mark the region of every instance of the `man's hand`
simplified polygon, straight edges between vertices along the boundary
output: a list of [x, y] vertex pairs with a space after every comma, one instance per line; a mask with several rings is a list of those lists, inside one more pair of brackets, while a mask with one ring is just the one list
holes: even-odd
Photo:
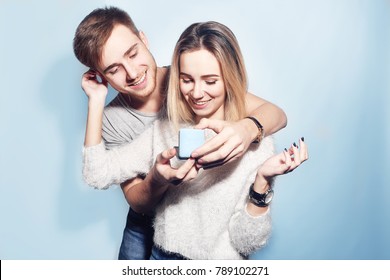
[[90, 100], [93, 99], [101, 100], [105, 101], [108, 92], [107, 81], [99, 74], [95, 71], [90, 69], [90, 70], [83, 74], [81, 84], [82, 88]]
[[203, 145], [192, 153], [192, 157], [197, 158], [197, 164], [203, 166], [203, 167], [219, 165], [232, 161], [242, 156], [246, 151], [254, 138], [252, 129], [249, 128], [250, 125], [254, 126], [251, 120], [245, 119], [236, 122], [232, 122], [203, 118], [195, 128], [200, 129], [208, 128], [214, 130], [217, 134]]

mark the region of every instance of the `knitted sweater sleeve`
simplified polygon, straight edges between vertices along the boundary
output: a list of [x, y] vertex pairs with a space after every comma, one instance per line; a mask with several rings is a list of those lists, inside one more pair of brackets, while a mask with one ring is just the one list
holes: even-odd
[[153, 126], [152, 126], [140, 135], [140, 136], [130, 143], [108, 150], [106, 148], [103, 141], [97, 145], [83, 148], [83, 178], [86, 183], [91, 186], [98, 189], [107, 189], [110, 185], [119, 184], [138, 175], [144, 175], [148, 173], [152, 165], [153, 159], [153, 151], [152, 147], [153, 137]]
[[265, 245], [268, 240], [271, 233], [272, 224], [271, 219], [270, 210], [263, 214], [259, 216], [255, 217], [250, 215], [247, 211], [245, 205], [241, 210], [237, 211], [232, 217], [230, 221], [229, 228], [230, 235], [232, 243], [236, 250], [241, 254], [245, 256], [248, 256], [261, 248]]
[[[253, 181], [255, 176], [250, 176], [249, 176], [245, 184], [246, 187], [239, 200], [235, 208], [235, 211], [230, 220], [229, 227], [229, 231], [232, 244], [239, 253], [244, 256], [248, 256], [263, 247], [270, 237], [272, 227], [270, 210], [259, 216], [252, 216], [247, 212], [246, 208], [249, 198], [249, 188]], [[254, 160], [258, 160], [261, 158], [262, 162], [273, 155], [274, 151], [273, 141], [271, 137], [268, 137], [263, 140], [262, 146], [262, 150], [260, 153], [260, 157]], [[256, 171], [252, 175], [256, 174], [257, 168]]]

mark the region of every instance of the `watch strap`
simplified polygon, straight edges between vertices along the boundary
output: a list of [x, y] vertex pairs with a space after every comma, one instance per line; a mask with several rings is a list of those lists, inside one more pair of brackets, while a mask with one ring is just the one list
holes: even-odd
[[267, 204], [266, 199], [268, 195], [273, 195], [273, 191], [272, 188], [269, 188], [266, 192], [262, 194], [255, 191], [254, 190], [254, 184], [252, 183], [250, 187], [249, 194], [249, 200], [255, 205], [259, 207], [266, 207], [270, 204], [270, 200]]

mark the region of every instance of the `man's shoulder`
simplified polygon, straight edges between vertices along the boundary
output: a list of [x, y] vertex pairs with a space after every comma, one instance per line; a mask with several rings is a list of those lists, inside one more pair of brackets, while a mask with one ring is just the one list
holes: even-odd
[[146, 119], [152, 119], [154, 120], [158, 115], [158, 113], [147, 113], [139, 111], [135, 109], [130, 105], [131, 103], [127, 100], [125, 95], [119, 93], [116, 97], [107, 104], [104, 109], [104, 113], [105, 117], [122, 118], [124, 117], [129, 118]]
[[136, 111], [131, 108], [126, 102], [124, 95], [123, 97], [120, 93], [106, 105], [104, 109], [103, 115], [104, 115], [103, 121], [127, 120], [131, 119], [135, 118], [133, 117], [138, 115]]
[[105, 106], [104, 111], [104, 113], [110, 112], [108, 113], [114, 112], [117, 110], [121, 110], [125, 109], [126, 105], [123, 99], [124, 99], [122, 95], [119, 93]]
[[130, 142], [142, 133], [158, 118], [158, 113], [144, 113], [136, 110], [129, 106], [125, 96], [118, 94], [113, 100], [106, 105], [103, 115], [102, 133], [107, 147], [112, 147], [121, 145], [127, 142]]

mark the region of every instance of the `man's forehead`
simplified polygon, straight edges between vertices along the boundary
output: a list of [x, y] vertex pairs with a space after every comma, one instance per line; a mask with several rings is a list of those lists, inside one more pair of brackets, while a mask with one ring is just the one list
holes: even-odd
[[131, 48], [136, 45], [138, 45], [141, 41], [138, 36], [135, 35], [134, 32], [127, 27], [122, 25], [118, 25], [114, 27], [114, 28], [111, 34], [103, 46], [102, 51], [100, 65], [103, 69], [113, 63], [115, 63], [122, 58], [125, 53]]
[[111, 35], [114, 33], [128, 33], [132, 35], [137, 37], [138, 36], [138, 32], [134, 32], [131, 28], [123, 24], [119, 23], [115, 24], [112, 30]]
[[133, 44], [136, 42], [140, 41], [140, 40], [137, 33], [136, 35], [131, 29], [126, 26], [119, 24], [117, 24], [113, 29], [110, 35], [106, 41], [104, 45], [105, 48], [117, 45], [118, 44]]

